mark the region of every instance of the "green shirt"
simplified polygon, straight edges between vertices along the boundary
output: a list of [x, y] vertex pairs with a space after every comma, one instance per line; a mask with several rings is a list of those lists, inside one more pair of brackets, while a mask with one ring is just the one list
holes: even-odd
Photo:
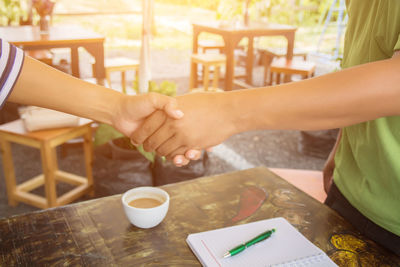
[[[342, 137], [335, 158], [336, 167], [334, 173], [334, 180], [336, 185], [349, 202], [365, 216], [380, 226], [400, 236], [400, 116], [392, 116], [378, 119], [343, 128]], [[400, 0], [346, 0], [349, 17], [345, 40], [344, 55], [342, 64], [344, 68], [392, 57], [395, 50], [400, 50]]]

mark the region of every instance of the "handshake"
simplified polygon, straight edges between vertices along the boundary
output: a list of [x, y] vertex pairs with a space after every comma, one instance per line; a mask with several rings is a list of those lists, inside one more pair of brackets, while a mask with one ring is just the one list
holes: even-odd
[[195, 160], [200, 157], [202, 149], [210, 148], [220, 143], [231, 135], [235, 133], [235, 129], [229, 117], [229, 110], [224, 97], [225, 93], [204, 93], [190, 94], [173, 98], [154, 93], [149, 93], [144, 95], [132, 96], [121, 95], [117, 105], [114, 109], [113, 117], [111, 120], [112, 124], [122, 133], [130, 138], [132, 143], [137, 145], [142, 144], [146, 151], [154, 151], [159, 155], [174, 161], [175, 165], [180, 166], [188, 164], [190, 160]]

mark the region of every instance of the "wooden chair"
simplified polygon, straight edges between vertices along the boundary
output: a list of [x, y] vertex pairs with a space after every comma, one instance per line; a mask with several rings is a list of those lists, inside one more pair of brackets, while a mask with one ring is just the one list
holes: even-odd
[[[21, 119], [0, 125], [0, 140], [3, 164], [8, 197], [9, 205], [14, 206], [21, 202], [43, 209], [67, 204], [87, 193], [92, 191], [93, 187], [92, 164], [92, 132], [91, 125], [92, 121], [85, 119], [81, 119], [79, 126], [30, 132], [26, 131]], [[34, 147], [40, 149], [42, 162], [43, 174], [37, 176], [17, 185], [15, 175], [14, 167], [11, 150], [11, 142]], [[58, 168], [56, 152], [56, 147], [71, 139], [75, 138], [83, 135], [84, 140], [83, 144], [86, 172], [86, 178], [60, 170]], [[56, 186], [56, 182], [62, 182], [77, 186], [75, 188], [59, 197], [57, 197]], [[43, 185], [45, 188], [45, 197], [43, 197], [29, 192]]]
[[[131, 70], [135, 71], [135, 76], [137, 81], [138, 79], [139, 65], [139, 61], [137, 60], [124, 57], [118, 57], [114, 58], [111, 58], [105, 59], [105, 70], [107, 83], [111, 86], [111, 78], [110, 76], [111, 72], [120, 71], [121, 73], [121, 81], [122, 89], [123, 93], [126, 93], [126, 77], [125, 72]], [[93, 74], [95, 77], [94, 65], [95, 64], [92, 65], [93, 70]]]
[[280, 75], [295, 75], [295, 74], [299, 75], [304, 79], [312, 77], [315, 75], [316, 64], [312, 62], [292, 60], [288, 61], [284, 58], [280, 58], [273, 61], [269, 68], [270, 73], [270, 77], [269, 84], [273, 85], [274, 81], [274, 76], [276, 76], [276, 84], [280, 84], [284, 80], [284, 76], [282, 80]]
[[[212, 54], [193, 54], [191, 57], [191, 65], [190, 82], [189, 91], [195, 90], [194, 88], [197, 81], [194, 80], [194, 72], [196, 68], [196, 64], [200, 64], [204, 67], [203, 84], [203, 89], [201, 90], [208, 91], [216, 91], [218, 88], [219, 76], [220, 72], [220, 68], [226, 64], [226, 56], [221, 54]], [[210, 70], [212, 66], [214, 68], [212, 85], [213, 86], [209, 87], [210, 77]]]

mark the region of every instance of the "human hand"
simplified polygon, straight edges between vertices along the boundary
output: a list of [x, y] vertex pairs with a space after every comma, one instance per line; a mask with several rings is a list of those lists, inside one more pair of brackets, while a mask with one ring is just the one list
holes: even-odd
[[[168, 116], [165, 112], [161, 110], [156, 110], [158, 111], [153, 112], [151, 116], [151, 121], [149, 118], [148, 120], [143, 122], [138, 129], [142, 129], [140, 131], [148, 132], [152, 132], [160, 128], [167, 118]], [[201, 151], [199, 150], [192, 149], [185, 152], [180, 155], [176, 155], [173, 160], [175, 165], [179, 167], [186, 165], [191, 161], [189, 160], [198, 160], [201, 156]], [[138, 144], [142, 144], [142, 140], [141, 139], [137, 139], [131, 138], [132, 143]]]
[[[133, 96], [129, 96], [123, 95], [120, 100], [112, 121], [115, 128], [126, 136], [131, 136], [132, 133], [142, 125], [146, 117], [155, 112], [160, 115], [161, 114], [165, 119], [167, 115], [173, 119], [179, 119], [183, 117], [183, 112], [177, 109], [177, 103], [176, 99], [159, 94], [150, 93], [148, 94]], [[178, 166], [182, 166], [188, 164], [190, 160], [194, 160], [199, 159], [201, 155], [201, 151], [195, 150], [190, 150], [184, 155], [177, 155], [174, 159], [174, 163]]]
[[334, 153], [331, 153], [326, 161], [324, 165], [323, 172], [323, 184], [325, 192], [328, 194], [332, 185], [333, 181], [333, 174], [335, 166], [334, 157]]
[[[187, 151], [186, 151], [184, 155], [178, 155], [174, 156], [173, 161], [176, 166], [180, 167], [186, 165], [192, 160], [196, 160], [200, 159], [202, 155], [202, 151], [201, 150], [191, 149]], [[211, 147], [206, 149], [207, 152], [211, 152], [213, 148]]]
[[[175, 120], [168, 118], [157, 112], [151, 115], [143, 124], [141, 128], [134, 132], [131, 138], [135, 143], [143, 143], [145, 151], [155, 151], [160, 155], [171, 158], [177, 155], [182, 155], [190, 149], [201, 149], [211, 147], [220, 143], [231, 135], [237, 132], [230, 114], [230, 104], [225, 94], [219, 93], [199, 93], [181, 96], [177, 98], [179, 108], [185, 113], [185, 117], [179, 120]], [[209, 133], [212, 129], [212, 134]]]
[[326, 161], [324, 165], [323, 172], [323, 184], [325, 192], [328, 194], [333, 183], [333, 175], [335, 167], [335, 162], [334, 160], [337, 149], [341, 139], [342, 131], [340, 128], [336, 141], [336, 142]]
[[126, 136], [131, 136], [134, 131], [140, 127], [146, 118], [154, 112], [158, 110], [164, 114], [166, 114], [173, 119], [181, 119], [184, 115], [182, 111], [177, 108], [177, 103], [176, 99], [164, 95], [153, 93], [131, 96], [122, 95], [118, 103], [118, 107], [115, 108], [116, 111], [112, 119], [112, 123], [115, 128]]

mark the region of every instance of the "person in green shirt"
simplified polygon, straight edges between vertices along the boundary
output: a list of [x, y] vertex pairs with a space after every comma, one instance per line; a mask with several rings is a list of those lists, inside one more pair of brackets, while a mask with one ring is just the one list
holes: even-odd
[[[400, 0], [346, 0], [349, 19], [345, 40], [343, 70], [303, 81], [265, 88], [219, 93], [190, 94], [178, 97], [178, 106], [186, 115], [180, 120], [169, 119], [162, 111], [156, 111], [130, 137], [135, 143], [142, 144], [147, 151], [154, 151], [169, 158], [186, 152], [187, 157], [193, 156], [193, 151], [187, 152], [189, 148], [201, 149], [217, 145], [232, 135], [244, 131], [260, 129], [285, 129], [314, 130], [342, 128], [340, 140], [328, 161], [325, 170], [325, 188], [329, 191], [326, 203], [336, 210], [364, 234], [400, 256], [400, 50]], [[333, 172], [333, 183], [330, 181]]]

